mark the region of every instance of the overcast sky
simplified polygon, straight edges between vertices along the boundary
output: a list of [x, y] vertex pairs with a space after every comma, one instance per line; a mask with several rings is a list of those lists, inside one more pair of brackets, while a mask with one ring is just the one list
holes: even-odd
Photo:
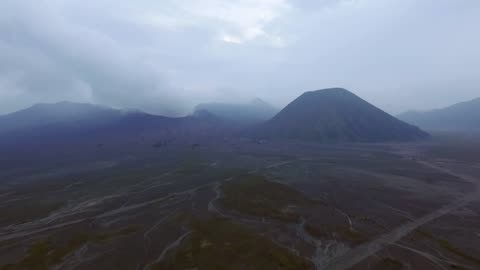
[[480, 1], [476, 0], [205, 0], [139, 0], [133, 1], [105, 0], [0, 0], [0, 113], [6, 113], [40, 102], [53, 102], [65, 100], [97, 103], [116, 107], [137, 108], [158, 114], [177, 115], [189, 112], [196, 103], [212, 101], [245, 101], [258, 96], [280, 108], [305, 91], [337, 86], [346, 88], [390, 113], [398, 113], [408, 109], [426, 109], [439, 107], [480, 96]]

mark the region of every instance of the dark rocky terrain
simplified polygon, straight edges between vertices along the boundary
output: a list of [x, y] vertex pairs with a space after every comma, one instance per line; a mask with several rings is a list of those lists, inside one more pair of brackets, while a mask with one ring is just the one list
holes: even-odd
[[455, 151], [456, 146], [442, 141], [417, 144], [359, 144], [337, 145], [290, 142], [258, 144], [240, 139], [200, 144], [196, 147], [180, 143], [157, 149], [147, 144], [121, 146], [122, 151], [113, 151], [112, 145], [96, 150], [95, 156], [87, 160], [54, 160], [17, 164], [1, 170], [0, 203], [0, 269], [302, 269], [426, 269], [478, 269], [480, 263], [479, 244], [480, 209], [479, 198], [480, 159], [465, 159]]

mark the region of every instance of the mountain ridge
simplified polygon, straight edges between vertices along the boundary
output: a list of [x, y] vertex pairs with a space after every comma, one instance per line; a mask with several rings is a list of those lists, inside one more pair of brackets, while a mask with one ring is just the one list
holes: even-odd
[[467, 101], [461, 102], [442, 108], [425, 111], [417, 111], [413, 110], [402, 113], [396, 116], [404, 121], [417, 125], [425, 129], [438, 130], [475, 130], [480, 129], [480, 97]]
[[230, 132], [230, 128], [214, 118], [199, 118], [191, 116], [179, 117], [169, 117], [150, 114], [137, 110], [123, 110], [83, 103], [64, 102], [50, 103], [37, 104], [25, 109], [5, 115], [0, 116], [0, 146], [5, 149], [24, 148], [34, 145], [70, 144], [73, 146], [78, 143], [82, 142], [94, 144], [112, 141], [140, 142], [146, 138], [153, 140], [160, 140], [176, 138], [181, 138], [186, 141], [201, 137], [205, 138], [210, 133], [212, 137], [224, 132]]

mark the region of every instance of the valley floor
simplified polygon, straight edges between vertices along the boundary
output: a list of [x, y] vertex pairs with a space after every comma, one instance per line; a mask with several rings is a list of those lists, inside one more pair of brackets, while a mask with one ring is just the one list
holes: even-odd
[[[0, 191], [0, 269], [305, 269], [426, 269], [480, 269], [480, 159], [440, 154], [436, 143], [414, 144], [374, 144], [324, 145], [300, 143], [257, 143], [241, 141], [183, 147], [178, 146], [162, 149], [153, 154], [124, 156], [113, 159], [66, 166], [24, 170], [20, 173], [3, 173]], [[441, 145], [442, 153], [448, 152], [455, 145]]]

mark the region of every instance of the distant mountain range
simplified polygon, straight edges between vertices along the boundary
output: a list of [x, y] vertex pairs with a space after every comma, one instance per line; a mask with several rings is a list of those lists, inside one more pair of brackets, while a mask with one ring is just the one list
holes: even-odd
[[122, 111], [100, 106], [90, 104], [67, 102], [58, 102], [60, 103], [48, 104], [44, 103], [34, 105], [31, 107], [9, 114], [0, 116], [0, 134], [4, 133], [13, 132], [41, 127], [58, 125], [62, 124], [69, 125], [82, 125], [92, 126], [104, 124], [121, 118], [124, 114]]
[[58, 145], [76, 145], [80, 143], [88, 145], [101, 145], [116, 142], [121, 145], [125, 142], [144, 143], [158, 145], [162, 145], [167, 141], [197, 142], [201, 140], [216, 140], [231, 136], [248, 136], [253, 134], [245, 131], [253, 127], [255, 136], [267, 137], [273, 139], [289, 139], [315, 141], [324, 143], [335, 142], [370, 142], [405, 141], [427, 138], [429, 135], [418, 128], [400, 121], [368, 103], [345, 89], [335, 88], [304, 93], [276, 115], [273, 107], [258, 99], [248, 104], [232, 104], [214, 103], [198, 105], [193, 116], [175, 118], [153, 115], [140, 111], [127, 111], [89, 104], [66, 102], [50, 104], [38, 104], [26, 109], [0, 116], [0, 147], [4, 149], [17, 150], [21, 147], [27, 151], [33, 146]]
[[258, 98], [257, 98], [248, 103], [243, 104], [223, 103], [205, 103], [197, 105], [194, 110], [194, 115], [204, 114], [207, 112], [212, 115], [225, 120], [233, 121], [237, 123], [250, 124], [259, 123], [267, 120], [273, 117], [278, 111], [275, 107]]
[[375, 142], [398, 141], [408, 141], [429, 138], [428, 134], [416, 127], [401, 121], [370, 104], [347, 90], [340, 88], [332, 88], [321, 90], [306, 92], [289, 104], [274, 117], [259, 128], [257, 135], [275, 139], [289, 139], [315, 141], [328, 143], [333, 142]]
[[397, 116], [398, 118], [427, 130], [480, 130], [480, 97], [472, 100], [455, 104], [445, 108], [426, 111], [408, 111]]
[[187, 137], [198, 137], [222, 132], [227, 129], [222, 122], [214, 118], [181, 117], [175, 118], [153, 115], [140, 111], [127, 111], [89, 104], [65, 102], [50, 104], [40, 104], [6, 115], [0, 116], [0, 145], [14, 147], [36, 144], [55, 144], [75, 142], [88, 142], [94, 144], [101, 144], [114, 141], [131, 140], [143, 140], [148, 137], [157, 140]]

